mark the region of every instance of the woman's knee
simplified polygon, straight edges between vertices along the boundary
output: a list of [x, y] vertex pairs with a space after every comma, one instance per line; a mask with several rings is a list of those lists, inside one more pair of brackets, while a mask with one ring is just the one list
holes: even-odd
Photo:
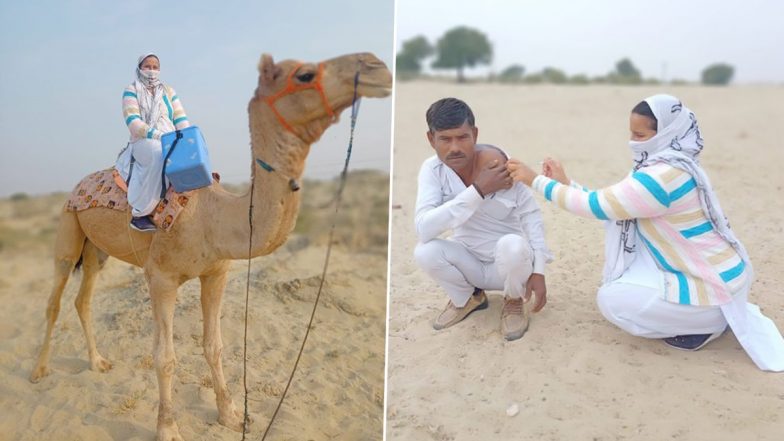
[[609, 321], [617, 324], [621, 316], [623, 316], [625, 311], [623, 299], [623, 289], [616, 285], [610, 284], [601, 287], [597, 293], [596, 300], [598, 308], [603, 316]]

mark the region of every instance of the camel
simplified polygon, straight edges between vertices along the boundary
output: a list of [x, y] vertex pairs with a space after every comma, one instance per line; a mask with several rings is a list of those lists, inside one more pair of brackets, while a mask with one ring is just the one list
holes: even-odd
[[[258, 65], [259, 74], [258, 85], [248, 107], [252, 157], [251, 176], [256, 190], [240, 196], [227, 192], [217, 183], [195, 191], [188, 205], [168, 232], [142, 233], [129, 229], [130, 213], [106, 208], [92, 208], [77, 212], [62, 211], [56, 239], [54, 284], [46, 311], [46, 331], [38, 359], [29, 380], [36, 383], [49, 373], [50, 338], [59, 312], [61, 295], [68, 279], [78, 261], [82, 260], [83, 276], [75, 304], [85, 334], [91, 370], [107, 372], [113, 366], [97, 350], [91, 322], [90, 303], [97, 274], [109, 256], [143, 268], [149, 291], [154, 319], [153, 356], [159, 390], [157, 440], [182, 440], [173, 414], [172, 379], [176, 364], [173, 336], [173, 319], [177, 292], [180, 285], [196, 277], [200, 278], [203, 319], [203, 350], [212, 375], [220, 424], [237, 431], [243, 430], [244, 414], [235, 407], [223, 374], [220, 311], [230, 260], [268, 255], [284, 243], [295, 225], [300, 203], [298, 185], [310, 147], [353, 101], [356, 75], [358, 71], [357, 97], [387, 97], [391, 92], [392, 76], [385, 64], [369, 52], [338, 57], [318, 63], [304, 63], [288, 60], [276, 64], [270, 55], [263, 54]], [[253, 204], [253, 229], [248, 223], [248, 209]], [[252, 247], [249, 251], [249, 237], [252, 230]]]

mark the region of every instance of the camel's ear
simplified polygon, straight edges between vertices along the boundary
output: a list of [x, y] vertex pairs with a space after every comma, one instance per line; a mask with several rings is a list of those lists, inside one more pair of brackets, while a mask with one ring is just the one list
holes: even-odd
[[264, 95], [268, 94], [273, 90], [275, 81], [279, 78], [282, 73], [282, 69], [274, 63], [272, 56], [266, 53], [262, 55], [258, 65], [259, 75], [259, 87], [256, 91]]

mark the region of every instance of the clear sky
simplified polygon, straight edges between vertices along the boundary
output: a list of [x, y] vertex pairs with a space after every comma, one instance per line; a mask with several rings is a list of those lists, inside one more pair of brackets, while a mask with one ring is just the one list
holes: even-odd
[[[228, 182], [246, 182], [250, 177], [250, 164], [247, 104], [257, 84], [256, 66], [262, 52], [271, 53], [276, 60], [295, 59], [318, 61], [348, 53], [371, 51], [393, 68], [394, 0], [187, 1], [181, 2], [138, 0], [127, 2], [88, 0], [4, 1], [0, 2], [0, 57], [4, 62], [0, 72], [0, 198], [17, 192], [37, 194], [53, 191], [69, 191], [86, 174], [111, 165], [129, 137], [121, 112], [122, 89], [133, 80], [137, 57], [148, 50], [160, 54], [162, 80], [176, 88], [191, 122], [202, 128], [209, 147], [213, 167]], [[357, 126], [351, 168], [389, 169], [392, 98], [363, 100]], [[311, 152], [304, 177], [325, 178], [337, 175], [342, 168], [349, 131], [349, 112], [345, 111], [338, 126], [333, 126]]]
[[[645, 77], [698, 81], [703, 68], [715, 62], [726, 62], [735, 66], [735, 83], [784, 83], [784, 2], [775, 0], [480, 0], [423, 1], [419, 0], [397, 0], [397, 43], [423, 33], [433, 44], [448, 29], [458, 25], [466, 25], [484, 31], [494, 45], [495, 55], [491, 69], [497, 72], [514, 63], [525, 65], [527, 72], [536, 72], [547, 66], [559, 68], [570, 74], [603, 75], [612, 70], [619, 59], [629, 57]], [[487, 71], [468, 70], [469, 75]]]

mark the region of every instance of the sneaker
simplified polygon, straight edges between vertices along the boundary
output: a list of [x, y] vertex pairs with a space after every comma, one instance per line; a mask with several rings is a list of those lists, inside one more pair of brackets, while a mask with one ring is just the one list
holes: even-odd
[[505, 296], [501, 316], [501, 331], [504, 337], [508, 341], [512, 341], [521, 338], [527, 330], [529, 325], [529, 317], [522, 298], [512, 298]]
[[483, 290], [476, 290], [464, 307], [456, 307], [450, 300], [442, 313], [436, 319], [433, 324], [433, 329], [440, 330], [449, 327], [461, 321], [474, 311], [488, 308], [488, 300]]
[[689, 351], [697, 351], [712, 341], [718, 338], [725, 332], [726, 328], [718, 332], [711, 334], [682, 335], [663, 339], [664, 342], [669, 346], [677, 349]]
[[133, 217], [130, 223], [130, 227], [137, 231], [144, 232], [153, 232], [157, 229], [155, 225], [151, 220], [150, 216], [143, 216], [141, 217]]

